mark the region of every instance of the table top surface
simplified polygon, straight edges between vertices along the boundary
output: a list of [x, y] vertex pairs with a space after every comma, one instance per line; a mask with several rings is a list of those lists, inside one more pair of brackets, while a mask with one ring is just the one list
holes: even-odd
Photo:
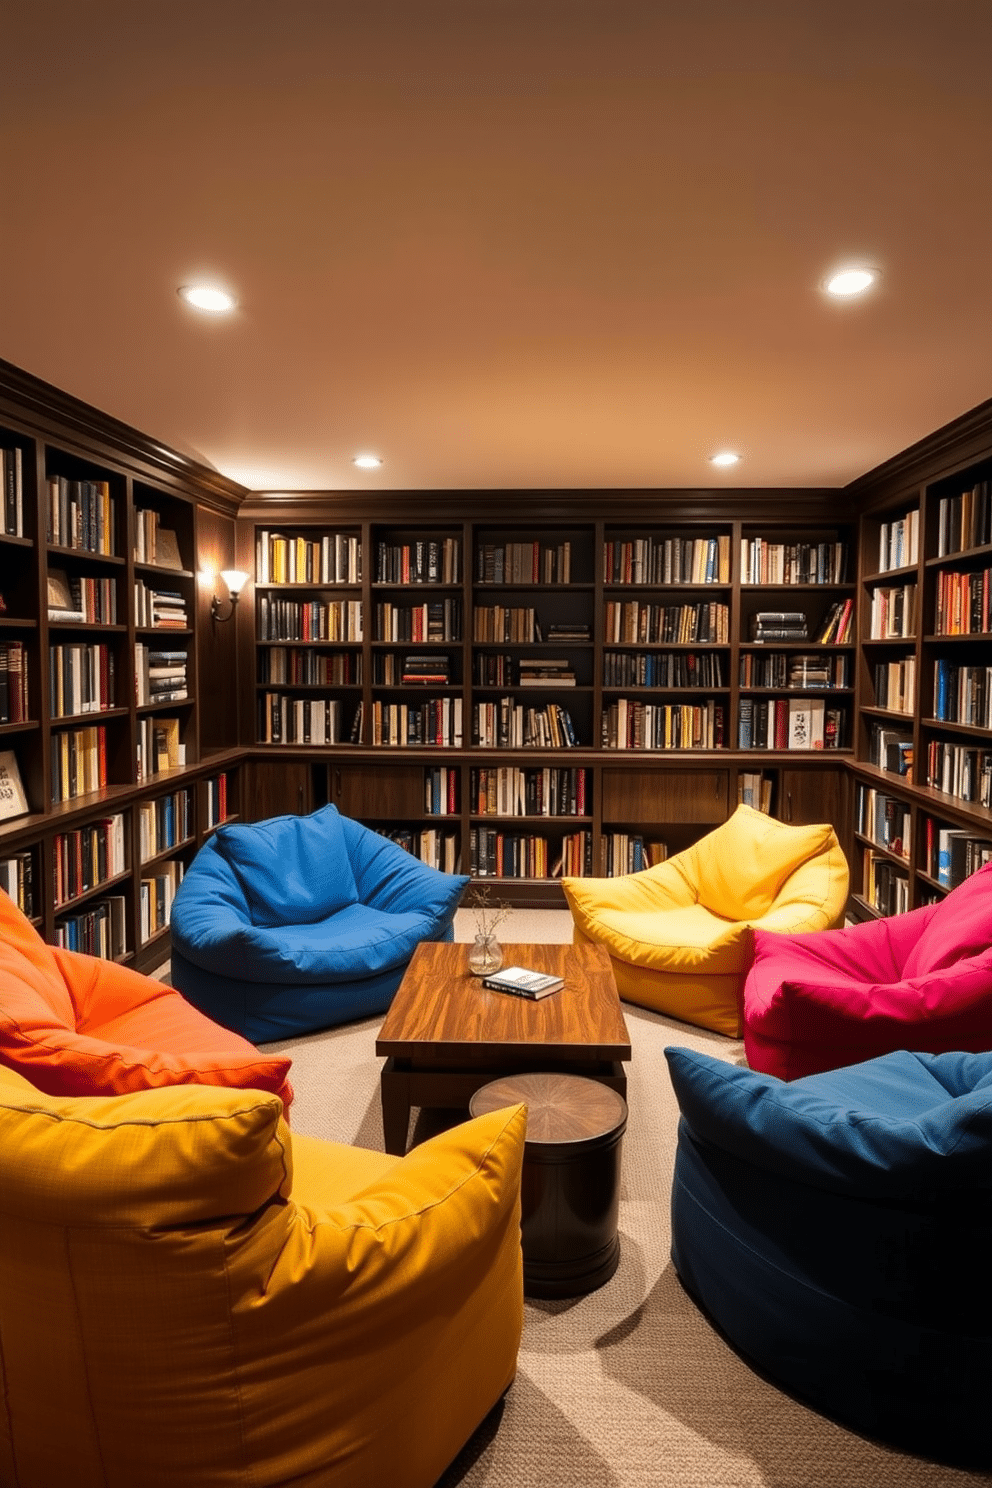
[[617, 1092], [597, 1081], [566, 1074], [534, 1072], [508, 1076], [489, 1083], [476, 1092], [470, 1103], [470, 1113], [474, 1116], [522, 1102], [527, 1106], [527, 1142], [544, 1145], [571, 1144], [611, 1135], [626, 1124], [627, 1104]]
[[564, 987], [537, 1002], [484, 988], [468, 968], [469, 943], [425, 942], [418, 946], [380, 1030], [375, 1046], [377, 1055], [465, 1063], [497, 1053], [535, 1056], [546, 1049], [553, 1062], [564, 1058], [606, 1061], [629, 1060], [632, 1051], [610, 961], [604, 948], [594, 945], [515, 943], [503, 946], [503, 966], [518, 965], [564, 977]]

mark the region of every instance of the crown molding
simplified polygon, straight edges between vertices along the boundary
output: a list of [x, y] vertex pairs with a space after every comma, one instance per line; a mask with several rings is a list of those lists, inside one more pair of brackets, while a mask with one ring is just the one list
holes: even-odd
[[235, 481], [21, 369], [0, 359], [0, 417], [8, 419], [21, 431], [65, 448], [79, 457], [111, 466], [140, 480], [153, 480], [229, 516], [235, 516], [248, 490]]
[[922, 486], [951, 476], [977, 462], [992, 457], [992, 399], [989, 399], [938, 429], [850, 483], [844, 490], [860, 512], [886, 505], [898, 496], [917, 497]]
[[324, 519], [338, 512], [341, 520], [353, 523], [367, 513], [375, 522], [499, 521], [592, 521], [607, 514], [619, 521], [743, 519], [747, 521], [835, 521], [856, 516], [856, 508], [839, 488], [727, 488], [718, 490], [688, 488], [584, 489], [576, 490], [428, 490], [249, 492], [241, 506], [238, 517], [258, 522]]

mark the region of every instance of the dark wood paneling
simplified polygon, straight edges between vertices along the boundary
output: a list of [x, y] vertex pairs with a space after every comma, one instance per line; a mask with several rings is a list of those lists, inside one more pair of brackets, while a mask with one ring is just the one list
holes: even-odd
[[236, 746], [240, 739], [238, 697], [239, 668], [255, 666], [251, 649], [239, 657], [237, 618], [217, 621], [211, 618], [211, 604], [215, 591], [222, 600], [222, 613], [228, 614], [227, 592], [221, 579], [215, 586], [208, 576], [237, 566], [235, 521], [202, 506], [197, 507], [197, 550], [198, 580], [196, 593], [197, 669], [200, 737], [201, 749], [209, 750]]

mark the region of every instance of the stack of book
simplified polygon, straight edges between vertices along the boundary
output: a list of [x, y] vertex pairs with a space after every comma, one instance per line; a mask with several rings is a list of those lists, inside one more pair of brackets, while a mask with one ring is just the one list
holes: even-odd
[[547, 628], [547, 639], [552, 641], [572, 640], [589, 641], [591, 632], [589, 624], [576, 622], [551, 623]]
[[404, 658], [401, 676], [402, 684], [442, 684], [446, 685], [450, 683], [450, 661], [446, 654], [409, 654]]
[[752, 641], [760, 643], [770, 641], [805, 641], [808, 637], [807, 617], [804, 612], [763, 612], [756, 613], [750, 620], [750, 636]]
[[519, 686], [576, 686], [576, 677], [569, 661], [564, 658], [542, 658], [519, 661]]
[[154, 650], [138, 642], [135, 647], [135, 668], [136, 702], [138, 706], [184, 700], [188, 697], [187, 682], [187, 653], [183, 650]]

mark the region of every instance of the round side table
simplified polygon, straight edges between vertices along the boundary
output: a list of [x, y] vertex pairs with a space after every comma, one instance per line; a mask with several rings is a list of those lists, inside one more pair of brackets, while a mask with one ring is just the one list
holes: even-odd
[[616, 1092], [596, 1080], [564, 1074], [527, 1073], [495, 1080], [478, 1090], [470, 1101], [470, 1113], [474, 1116], [516, 1103], [527, 1105], [527, 1128], [521, 1189], [524, 1290], [529, 1297], [550, 1298], [582, 1295], [603, 1285], [618, 1269], [620, 1249], [617, 1231], [622, 1139], [627, 1120], [627, 1102]]

